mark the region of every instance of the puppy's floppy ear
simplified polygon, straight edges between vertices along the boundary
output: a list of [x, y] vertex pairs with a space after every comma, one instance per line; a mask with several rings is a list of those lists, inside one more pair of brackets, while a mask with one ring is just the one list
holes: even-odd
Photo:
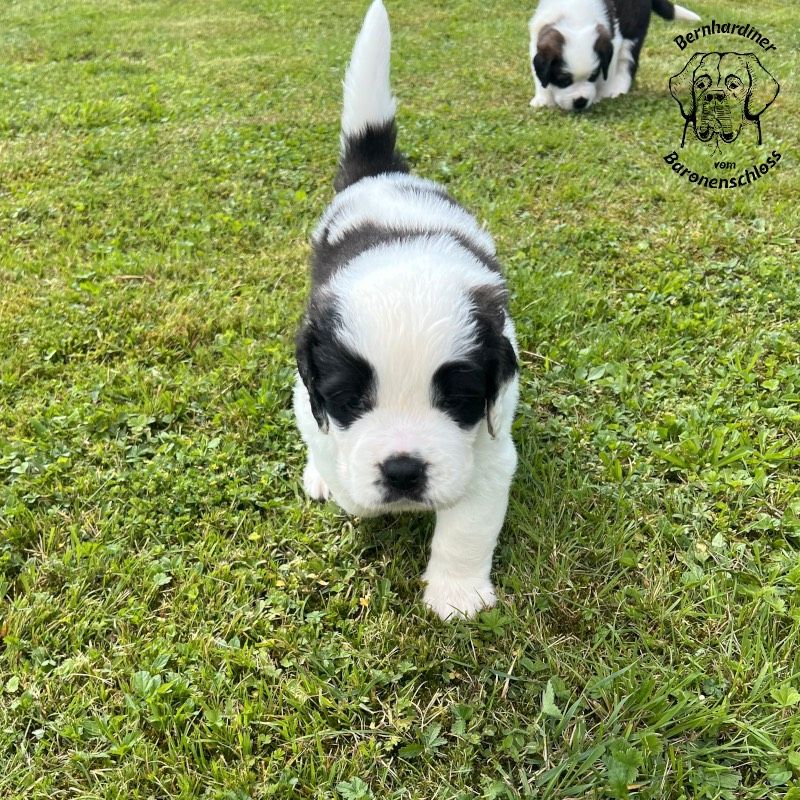
[[516, 355], [512, 343], [503, 333], [506, 318], [507, 292], [504, 287], [495, 285], [477, 287], [471, 293], [474, 309], [478, 350], [476, 356], [482, 362], [486, 384], [486, 415], [489, 434], [494, 438], [502, 423], [498, 416], [497, 401], [502, 387], [514, 376], [518, 368]]
[[695, 105], [693, 85], [695, 72], [703, 60], [710, 53], [695, 53], [687, 63], [682, 71], [670, 78], [669, 86], [671, 94], [679, 104], [682, 116], [687, 120], [695, 118]]
[[608, 79], [608, 70], [613, 57], [614, 49], [610, 34], [607, 28], [602, 25], [597, 25], [597, 36], [594, 47], [595, 52], [598, 57], [600, 66], [604, 79]]
[[760, 116], [775, 99], [779, 91], [779, 85], [769, 72], [763, 67], [754, 53], [740, 54], [750, 76], [750, 87], [746, 97], [745, 106], [746, 116], [750, 119], [754, 119]]
[[533, 68], [542, 86], [546, 88], [550, 82], [553, 69], [562, 59], [564, 36], [553, 25], [546, 25], [540, 30], [537, 40], [537, 52], [533, 59]]
[[324, 408], [324, 401], [318, 389], [319, 379], [318, 369], [314, 359], [314, 349], [320, 345], [320, 335], [309, 311], [296, 337], [296, 357], [298, 372], [308, 393], [312, 413], [321, 431], [326, 434], [329, 429], [329, 422], [327, 414]]

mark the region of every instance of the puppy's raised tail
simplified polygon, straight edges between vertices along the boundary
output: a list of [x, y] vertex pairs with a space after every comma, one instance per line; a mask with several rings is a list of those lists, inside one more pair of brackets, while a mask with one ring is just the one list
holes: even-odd
[[362, 178], [388, 172], [408, 172], [408, 166], [403, 156], [395, 149], [397, 132], [395, 121], [396, 103], [391, 91], [390, 76], [391, 35], [388, 16], [381, 0], [374, 0], [367, 13], [354, 47], [344, 81], [344, 99], [341, 126], [341, 153], [338, 172], [334, 184], [337, 191], [341, 191]]
[[653, 11], [666, 20], [698, 21], [701, 19], [699, 15], [679, 5], [673, 3], [668, 0], [652, 0], [652, 7]]

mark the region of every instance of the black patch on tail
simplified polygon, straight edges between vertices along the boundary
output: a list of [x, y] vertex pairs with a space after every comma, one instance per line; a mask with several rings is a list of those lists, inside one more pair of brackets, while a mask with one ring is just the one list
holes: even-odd
[[409, 166], [404, 156], [395, 149], [397, 134], [396, 122], [392, 120], [380, 125], [369, 124], [364, 131], [354, 136], [346, 136], [338, 172], [334, 182], [335, 190], [339, 192], [363, 178], [390, 172], [409, 173]]
[[674, 4], [668, 0], [652, 0], [652, 10], [661, 17], [666, 20], [673, 20], [675, 16], [675, 11]]

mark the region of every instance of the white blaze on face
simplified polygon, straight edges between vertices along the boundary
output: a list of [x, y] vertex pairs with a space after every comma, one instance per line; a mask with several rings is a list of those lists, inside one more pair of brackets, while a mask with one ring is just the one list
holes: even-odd
[[553, 96], [559, 106], [565, 110], [573, 110], [575, 100], [582, 98], [587, 101], [586, 108], [590, 107], [597, 99], [597, 84], [603, 79], [601, 74], [594, 82], [588, 79], [599, 66], [599, 59], [594, 49], [597, 36], [596, 24], [578, 29], [561, 31], [565, 38], [562, 56], [564, 67], [572, 76], [572, 84], [564, 88], [552, 86]]
[[342, 324], [336, 335], [348, 347], [368, 361], [376, 374], [377, 392], [375, 407], [343, 431], [333, 424], [330, 433], [336, 442], [338, 476], [351, 495], [366, 505], [382, 505], [386, 494], [381, 482], [380, 465], [393, 455], [408, 454], [420, 458], [427, 464], [427, 486], [422, 500], [439, 505], [455, 502], [464, 492], [473, 470], [472, 447], [480, 424], [466, 431], [432, 404], [432, 377], [446, 363], [466, 358], [476, 345], [469, 290], [475, 286], [502, 282], [500, 278], [445, 236], [433, 236], [371, 250], [332, 278], [330, 287]]

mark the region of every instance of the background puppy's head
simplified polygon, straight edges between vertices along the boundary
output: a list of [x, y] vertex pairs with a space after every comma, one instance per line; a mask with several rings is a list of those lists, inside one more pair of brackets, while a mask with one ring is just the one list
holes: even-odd
[[591, 26], [580, 29], [559, 28], [554, 25], [546, 25], [539, 31], [532, 63], [534, 70], [543, 87], [550, 88], [557, 105], [564, 110], [581, 110], [590, 107], [597, 98], [597, 82], [601, 75], [606, 80], [613, 53], [613, 45], [608, 29], [602, 25]]
[[332, 278], [312, 304], [297, 342], [298, 370], [308, 392], [312, 411], [321, 431], [328, 434], [335, 448], [338, 478], [358, 504], [377, 510], [448, 506], [461, 498], [474, 472], [473, 447], [481, 430], [491, 435], [504, 424], [502, 395], [516, 371], [516, 358], [505, 313], [505, 292], [499, 275], [489, 273], [446, 237], [428, 237], [411, 244], [389, 246], [365, 253]]

